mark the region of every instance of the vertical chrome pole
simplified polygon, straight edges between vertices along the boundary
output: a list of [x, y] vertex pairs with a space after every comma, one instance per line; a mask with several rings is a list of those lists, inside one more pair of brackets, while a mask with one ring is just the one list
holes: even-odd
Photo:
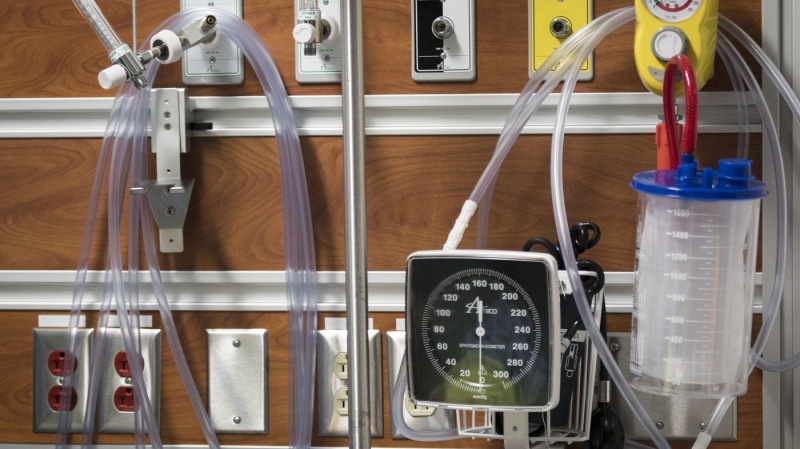
[[367, 345], [367, 276], [364, 159], [364, 108], [361, 4], [361, 0], [346, 0], [342, 2], [343, 56], [342, 87], [345, 196], [346, 293], [348, 340], [348, 363], [349, 447], [353, 449], [367, 449], [371, 447], [370, 419], [368, 391], [369, 379]]

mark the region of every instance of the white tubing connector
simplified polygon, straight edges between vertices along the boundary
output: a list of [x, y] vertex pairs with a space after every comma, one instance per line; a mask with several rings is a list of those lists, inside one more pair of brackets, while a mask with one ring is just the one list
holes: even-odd
[[183, 47], [179, 36], [175, 33], [169, 30], [162, 30], [153, 37], [151, 41], [151, 47], [162, 47], [162, 53], [158, 58], [161, 63], [166, 64], [170, 64], [179, 61], [183, 54]]
[[471, 200], [467, 200], [462, 207], [461, 213], [457, 219], [454, 226], [450, 232], [447, 240], [443, 248], [445, 250], [451, 251], [457, 249], [471, 218], [477, 209], [478, 205], [477, 203]]
[[711, 435], [702, 431], [692, 447], [692, 449], [706, 449], [710, 443], [712, 439]]

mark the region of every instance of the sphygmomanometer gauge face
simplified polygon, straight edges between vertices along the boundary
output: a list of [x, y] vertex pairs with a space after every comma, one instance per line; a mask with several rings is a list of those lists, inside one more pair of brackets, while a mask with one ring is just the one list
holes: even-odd
[[552, 374], [559, 368], [559, 355], [553, 344], [557, 342], [560, 323], [558, 317], [558, 281], [555, 261], [549, 255], [498, 251], [431, 251], [411, 254], [407, 267], [407, 341], [411, 400], [419, 404], [458, 408], [549, 410], [557, 403], [558, 377]]

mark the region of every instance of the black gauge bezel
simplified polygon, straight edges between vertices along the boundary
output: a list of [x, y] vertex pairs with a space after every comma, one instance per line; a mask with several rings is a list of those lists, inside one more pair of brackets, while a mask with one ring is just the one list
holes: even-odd
[[[406, 311], [407, 367], [409, 375], [409, 397], [417, 404], [439, 407], [461, 409], [548, 411], [557, 405], [560, 376], [552, 374], [560, 371], [560, 359], [557, 346], [560, 329], [558, 272], [555, 260], [547, 254], [504, 251], [470, 251], [429, 251], [414, 253], [407, 259], [406, 286]], [[436, 367], [424, 349], [425, 341], [423, 328], [422, 317], [430, 301], [436, 301], [434, 292], [446, 280], [459, 273], [478, 273], [500, 275], [524, 291], [530, 301], [524, 304], [532, 313], [538, 315], [539, 332], [528, 337], [531, 343], [537, 338], [536, 354], [525, 361], [527, 372], [514, 382], [503, 382], [501, 387], [496, 383], [478, 394], [467, 392], [466, 382], [457, 383], [442, 372], [442, 366]], [[459, 328], [457, 332], [470, 332]]]

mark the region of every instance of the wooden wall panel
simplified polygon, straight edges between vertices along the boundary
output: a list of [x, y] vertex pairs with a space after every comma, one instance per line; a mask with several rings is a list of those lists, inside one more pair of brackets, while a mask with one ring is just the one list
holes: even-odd
[[[408, 0], [367, 0], [363, 3], [365, 75], [366, 94], [477, 93], [519, 93], [527, 80], [527, 19], [527, 4], [525, 0], [508, 0], [477, 3], [477, 80], [469, 83], [415, 83], [410, 77], [410, 5]], [[111, 96], [115, 93], [101, 90], [96, 81], [97, 73], [108, 65], [105, 51], [71, 2], [60, 0], [44, 0], [35, 2], [5, 2], [5, 11], [0, 11], [3, 28], [0, 32], [5, 44], [0, 55], [0, 98], [98, 96]], [[294, 78], [294, 42], [290, 34], [294, 23], [291, 0], [250, 1], [244, 0], [244, 17], [263, 37], [275, 58], [290, 95], [339, 94], [338, 85], [299, 85]], [[632, 55], [633, 24], [629, 24], [605, 40], [596, 51], [596, 81], [579, 84], [578, 90], [598, 92], [643, 91], [643, 87], [636, 74]], [[142, 0], [137, 2], [137, 36], [140, 42], [162, 21], [178, 9], [179, 1]], [[760, 1], [721, 1], [721, 11], [743, 26], [751, 35], [760, 39]], [[131, 43], [131, 0], [111, 0], [100, 3], [104, 13], [126, 42]], [[260, 95], [260, 88], [252, 70], [248, 67], [244, 86], [191, 88], [192, 95]], [[163, 68], [156, 86], [181, 86], [180, 64]], [[596, 16], [632, 4], [632, 0], [605, 0], [596, 2]], [[723, 67], [718, 62], [715, 76], [707, 90], [730, 89]]]
[[[288, 400], [287, 365], [288, 336], [285, 313], [176, 312], [174, 315], [189, 365], [202, 395], [206, 396], [206, 345], [205, 328], [267, 328], [269, 332], [269, 357], [270, 433], [266, 435], [219, 435], [220, 443], [227, 445], [287, 445], [288, 439], [285, 406]], [[31, 433], [32, 393], [32, 343], [31, 329], [35, 327], [38, 314], [34, 312], [0, 312], [0, 350], [5, 358], [4, 369], [0, 371], [0, 432], [4, 443], [52, 443], [55, 439], [53, 434], [35, 434]], [[162, 358], [162, 408], [161, 427], [164, 444], [200, 444], [204, 442], [177, 373], [167, 341], [163, 337]], [[715, 447], [735, 449], [757, 449], [762, 447], [760, 422], [762, 410], [761, 401], [762, 375], [757, 369], [750, 378], [748, 394], [739, 399], [738, 413], [739, 441], [735, 443], [718, 443]], [[372, 440], [375, 447], [407, 447], [420, 445], [404, 440], [392, 440], [390, 434], [388, 391], [384, 381], [383, 403], [385, 437]], [[488, 447], [498, 449], [503, 446], [500, 442], [462, 440], [438, 443], [436, 447], [461, 448]], [[379, 313], [372, 314], [376, 328], [383, 333], [393, 329], [399, 314]], [[630, 315], [610, 315], [609, 327], [612, 332], [630, 331]], [[317, 437], [315, 424], [313, 446], [347, 446], [347, 438]], [[132, 436], [99, 435], [95, 441], [99, 444], [132, 444]], [[382, 344], [383, 356], [383, 379], [389, 379], [386, 370], [387, 351], [384, 335]], [[689, 449], [691, 442], [674, 442], [673, 449]], [[760, 325], [760, 315], [754, 318], [754, 336]], [[95, 313], [90, 313], [87, 320], [91, 326], [96, 321]], [[153, 322], [156, 327], [160, 326], [160, 318], [156, 315]]]
[[[184, 175], [197, 180], [185, 228], [186, 252], [161, 257], [163, 270], [280, 270], [284, 267], [280, 191], [274, 139], [253, 138], [196, 138], [192, 153], [185, 158]], [[374, 137], [367, 138], [367, 207], [369, 266], [371, 270], [403, 270], [406, 256], [415, 250], [440, 248], [459, 211], [489, 159], [496, 136], [423, 137]], [[0, 140], [0, 225], [0, 239], [5, 245], [0, 257], [0, 270], [29, 269], [75, 269], [90, 185], [99, 146], [98, 140]], [[608, 271], [632, 271], [637, 197], [627, 184], [634, 174], [653, 167], [652, 135], [571, 135], [566, 138], [565, 185], [569, 221], [596, 221], [604, 231], [600, 245], [590, 254]], [[549, 184], [549, 136], [522, 136], [501, 172], [490, 217], [489, 247], [518, 250], [533, 235], [555, 239]], [[332, 137], [302, 138], [312, 209], [319, 270], [344, 270], [343, 203], [341, 139]], [[712, 161], [735, 154], [736, 135], [700, 135], [699, 160]], [[96, 243], [92, 267], [102, 268], [103, 243]], [[475, 225], [473, 220], [462, 247], [473, 247]], [[753, 136], [751, 156], [760, 160], [758, 135]], [[106, 230], [100, 222], [98, 232]]]

